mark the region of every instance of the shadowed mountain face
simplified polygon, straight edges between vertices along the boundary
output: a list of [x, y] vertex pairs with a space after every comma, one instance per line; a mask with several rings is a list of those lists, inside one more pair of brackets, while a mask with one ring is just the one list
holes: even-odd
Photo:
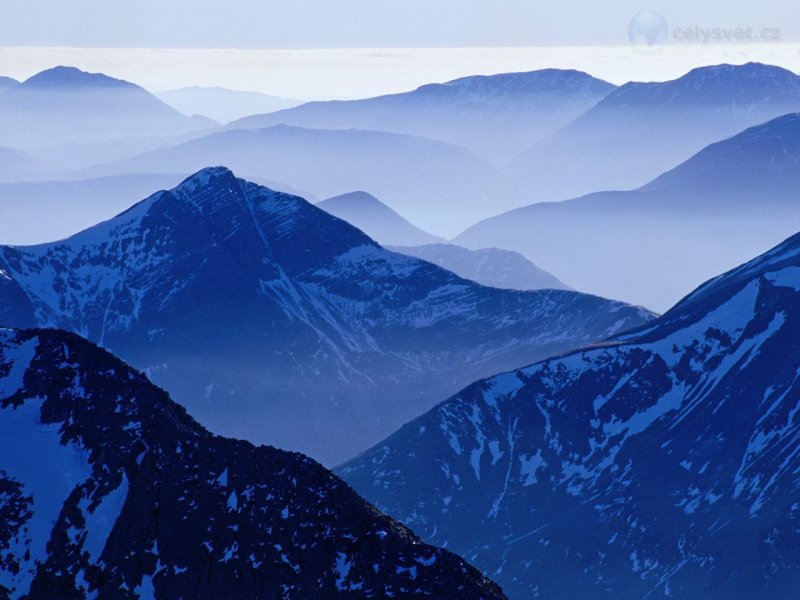
[[146, 153], [131, 159], [91, 169], [84, 173], [84, 177], [131, 173], [194, 172], [210, 164], [224, 164], [248, 176], [271, 178], [307, 191], [318, 197], [324, 198], [361, 189], [369, 190], [387, 204], [424, 229], [445, 235], [453, 235], [498, 209], [490, 200], [494, 196], [498, 174], [491, 166], [461, 148], [444, 143], [411, 136], [371, 131], [343, 130], [314, 130], [283, 126], [277, 126], [266, 129], [225, 131], [213, 134], [178, 145]]
[[87, 73], [71, 67], [57, 67], [38, 74], [0, 94], [0, 144], [23, 148], [34, 148], [68, 143], [95, 142], [153, 135], [158, 136], [185, 133], [212, 126], [214, 122], [207, 119], [190, 119], [167, 105], [139, 86], [101, 74]]
[[204, 169], [170, 192], [159, 192], [115, 218], [64, 241], [40, 246], [0, 248], [0, 323], [52, 326], [74, 331], [109, 348], [146, 371], [213, 431], [302, 451], [331, 464], [354, 455], [475, 378], [607, 337], [651, 319], [650, 313], [627, 305], [569, 291], [518, 292], [481, 287], [424, 261], [386, 251], [355, 228], [300, 199], [237, 179], [225, 168]]
[[316, 204], [317, 207], [340, 219], [344, 220], [363, 231], [370, 237], [382, 245], [421, 245], [445, 241], [418, 228], [373, 196], [365, 192], [357, 191], [326, 199]]
[[365, 497], [410, 526], [430, 543], [445, 544], [498, 580], [512, 598], [639, 598], [655, 596], [733, 598], [794, 596], [800, 563], [797, 541], [800, 452], [798, 401], [800, 394], [800, 234], [758, 258], [722, 276], [712, 279], [659, 319], [614, 341], [571, 353], [475, 383], [340, 469], [341, 475]]
[[298, 105], [300, 101], [277, 97], [255, 92], [233, 90], [220, 87], [200, 87], [196, 86], [166, 91], [155, 94], [157, 97], [186, 115], [190, 116], [198, 114], [203, 115], [219, 122], [224, 123], [247, 116], [289, 108]]
[[456, 238], [454, 242], [472, 248], [495, 246], [518, 251], [543, 268], [559, 275], [579, 289], [663, 310], [713, 274], [727, 270], [760, 253], [800, 228], [800, 114], [789, 114], [747, 130], [731, 138], [709, 146], [678, 167], [638, 190], [627, 192], [602, 192], [563, 202], [536, 204], [480, 222]]
[[640, 186], [690, 157], [707, 145], [784, 114], [800, 111], [800, 76], [782, 68], [753, 63], [738, 66], [724, 65], [698, 68], [676, 80], [660, 83], [630, 83], [620, 87], [570, 124], [535, 145], [511, 164], [510, 193], [518, 200], [530, 202], [559, 200], [599, 190], [631, 189]]
[[462, 277], [494, 288], [524, 290], [549, 289], [571, 289], [554, 276], [539, 268], [520, 254], [511, 251], [494, 248], [471, 250], [452, 244], [430, 244], [419, 246], [397, 246], [388, 248], [394, 251], [431, 262]]
[[4, 598], [275, 598], [284, 597], [367, 598], [371, 597], [504, 598], [500, 589], [456, 555], [424, 544], [407, 529], [378, 512], [322, 466], [301, 455], [211, 435], [149, 381], [121, 361], [72, 334], [53, 330], [5, 331], [0, 329], [0, 594]]
[[429, 84], [410, 92], [361, 100], [314, 102], [274, 113], [249, 117], [230, 124], [234, 128], [262, 128], [280, 124], [312, 128], [367, 129], [422, 136], [463, 146], [485, 158], [503, 162], [572, 120], [615, 89], [613, 85], [582, 72], [570, 70], [547, 69], [533, 72], [467, 77], [440, 84]]

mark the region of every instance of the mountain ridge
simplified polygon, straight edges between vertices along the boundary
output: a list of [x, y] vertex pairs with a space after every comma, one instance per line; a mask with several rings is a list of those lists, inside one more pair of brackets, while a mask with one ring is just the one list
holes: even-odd
[[[800, 229], [796, 190], [800, 184], [800, 117], [792, 112], [705, 147], [680, 165], [635, 190], [598, 192], [559, 202], [531, 204], [477, 223], [455, 238], [453, 242], [471, 248], [497, 246], [522, 253], [546, 270], [558, 274], [579, 289], [614, 297], [662, 311], [705, 280], [763, 252]], [[579, 261], [573, 260], [575, 249], [588, 243], [594, 250]], [[646, 278], [650, 282], [646, 288], [639, 283]]]
[[216, 125], [209, 119], [186, 117], [138, 85], [100, 73], [88, 73], [74, 67], [61, 66], [45, 70], [6, 90], [0, 96], [0, 122], [3, 126], [0, 143], [27, 149], [43, 148], [69, 143], [92, 143], [141, 137], [188, 133]]
[[172, 190], [156, 193], [115, 218], [62, 241], [38, 246], [0, 248], [0, 322], [44, 325], [78, 332], [141, 368], [215, 432], [305, 452], [330, 464], [344, 460], [480, 373], [487, 373], [572, 346], [592, 342], [649, 320], [652, 314], [642, 309], [575, 292], [555, 290], [523, 292], [485, 288], [424, 261], [389, 252], [355, 228], [295, 196], [279, 193], [236, 178], [227, 168], [206, 168]]
[[0, 594], [9, 597], [215, 598], [301, 596], [352, 597], [393, 596], [503, 598], [502, 590], [452, 553], [425, 545], [406, 528], [382, 515], [330, 472], [305, 456], [211, 435], [145, 377], [109, 353], [72, 334], [56, 330], [5, 330], [0, 330], [0, 487], [5, 501], [0, 504], [0, 543], [4, 549], [0, 563]]
[[641, 598], [646, 595], [732, 597], [757, 594], [788, 598], [800, 563], [796, 550], [797, 482], [792, 473], [800, 464], [800, 443], [796, 437], [800, 312], [800, 237], [798, 233], [763, 255], [704, 284], [660, 318], [603, 343], [573, 351], [475, 383], [337, 470], [354, 488], [429, 541], [446, 545], [498, 580], [510, 596]]
[[361, 191], [355, 191], [329, 198], [317, 203], [317, 207], [352, 224], [383, 245], [399, 244], [404, 241], [409, 245], [417, 245], [440, 242], [444, 240], [417, 227], [395, 211], [367, 192]]
[[260, 128], [281, 123], [314, 128], [354, 128], [380, 130], [422, 136], [449, 142], [469, 149], [490, 160], [501, 162], [576, 116], [613, 90], [615, 86], [583, 72], [574, 70], [544, 69], [539, 71], [469, 76], [443, 83], [426, 84], [412, 91], [358, 100], [314, 102], [271, 114], [248, 117], [228, 125], [235, 128]]

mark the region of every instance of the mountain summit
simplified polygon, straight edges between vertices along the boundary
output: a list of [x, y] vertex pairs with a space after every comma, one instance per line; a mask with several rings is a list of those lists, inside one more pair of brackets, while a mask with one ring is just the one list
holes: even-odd
[[569, 291], [516, 292], [482, 287], [426, 262], [387, 251], [357, 229], [298, 198], [238, 179], [226, 168], [208, 168], [194, 175], [173, 190], [158, 192], [117, 217], [63, 241], [37, 246], [0, 248], [0, 323], [58, 327], [82, 334], [143, 369], [213, 431], [305, 452], [330, 464], [354, 455], [475, 378], [613, 335], [651, 319], [649, 312], [620, 303]]

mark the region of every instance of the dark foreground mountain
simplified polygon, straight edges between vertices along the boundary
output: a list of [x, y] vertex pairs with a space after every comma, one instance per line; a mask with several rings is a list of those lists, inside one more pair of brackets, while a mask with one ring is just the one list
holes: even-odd
[[380, 597], [503, 598], [501, 590], [456, 555], [424, 544], [407, 529], [378, 512], [322, 466], [301, 455], [211, 435], [147, 379], [116, 358], [72, 334], [54, 330], [0, 331], [0, 598], [62, 599], [95, 598], [121, 599], [374, 598]]
[[800, 76], [782, 68], [756, 63], [742, 65], [719, 65], [698, 68], [675, 80], [664, 82], [634, 82], [621, 86], [572, 122], [536, 144], [512, 163], [510, 195], [528, 203], [539, 201], [557, 201], [600, 190], [634, 189], [684, 161], [708, 145], [787, 113], [800, 111]]
[[436, 243], [444, 240], [418, 228], [372, 195], [362, 191], [356, 191], [329, 198], [315, 205], [330, 214], [348, 222], [361, 230], [374, 240], [383, 245], [418, 245]]
[[474, 249], [495, 246], [518, 251], [541, 267], [560, 276], [578, 289], [625, 300], [662, 312], [708, 278], [725, 271], [774, 246], [800, 228], [800, 114], [787, 114], [707, 147], [682, 164], [638, 190], [623, 192], [602, 192], [563, 202], [536, 204], [480, 222], [456, 238], [454, 242]]
[[157, 193], [116, 217], [64, 241], [38, 246], [0, 248], [0, 324], [50, 326], [77, 332], [143, 369], [213, 431], [304, 452], [331, 465], [355, 455], [474, 379], [604, 338], [649, 320], [650, 313], [621, 303], [567, 291], [513, 292], [476, 285], [429, 263], [386, 251], [357, 229], [300, 199], [238, 179], [224, 167], [203, 170], [171, 191]]
[[430, 543], [446, 545], [494, 577], [513, 598], [643, 598], [648, 597], [709, 598], [794, 597], [800, 566], [800, 514], [798, 506], [800, 458], [800, 238], [799, 234], [764, 255], [703, 285], [662, 317], [626, 336], [473, 384], [341, 469], [340, 474], [370, 501], [407, 524]]
[[262, 128], [280, 124], [311, 128], [364, 129], [407, 134], [446, 141], [469, 149], [482, 157], [503, 162], [564, 125], [591, 107], [614, 90], [614, 85], [576, 70], [545, 69], [531, 72], [466, 77], [443, 83], [429, 84], [409, 92], [360, 100], [313, 102], [269, 114], [251, 116], [229, 124], [234, 128]]
[[553, 275], [539, 268], [519, 253], [495, 248], [487, 248], [472, 250], [453, 244], [440, 243], [417, 246], [391, 246], [391, 250], [431, 262], [454, 273], [463, 278], [496, 288], [522, 290], [551, 289], [572, 289]]

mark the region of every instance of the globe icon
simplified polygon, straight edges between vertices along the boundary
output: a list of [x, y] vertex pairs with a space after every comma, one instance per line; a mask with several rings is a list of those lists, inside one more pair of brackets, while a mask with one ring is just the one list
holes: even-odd
[[668, 26], [666, 21], [662, 15], [653, 11], [646, 11], [636, 14], [630, 21], [628, 27], [628, 35], [632, 44], [639, 46], [655, 46], [664, 42], [668, 36]]

